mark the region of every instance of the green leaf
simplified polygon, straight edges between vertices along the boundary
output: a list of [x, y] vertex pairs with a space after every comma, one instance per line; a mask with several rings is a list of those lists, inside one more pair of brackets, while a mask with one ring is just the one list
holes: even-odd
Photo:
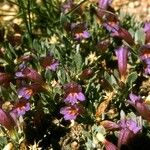
[[82, 58], [80, 54], [81, 53], [76, 53], [74, 56], [74, 60], [76, 67], [77, 74], [78, 72], [79, 74], [82, 70], [82, 64], [83, 66], [82, 62]]
[[129, 86], [133, 86], [132, 85], [136, 80], [138, 77], [137, 72], [131, 72], [133, 73], [129, 74], [127, 81], [127, 84], [129, 84]]
[[135, 41], [138, 43], [144, 44], [145, 42], [145, 33], [143, 29], [140, 29], [136, 31], [135, 34]]

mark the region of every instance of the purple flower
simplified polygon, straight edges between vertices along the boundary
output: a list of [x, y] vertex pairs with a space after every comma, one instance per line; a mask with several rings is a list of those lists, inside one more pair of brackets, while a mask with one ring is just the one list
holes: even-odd
[[139, 126], [138, 125], [136, 122], [130, 119], [124, 119], [120, 121], [119, 124], [119, 125], [121, 129], [119, 133], [118, 142], [118, 146], [120, 149], [121, 145], [127, 144], [129, 140], [131, 140], [136, 134], [140, 133], [140, 132], [142, 128]]
[[113, 37], [117, 37], [123, 40], [129, 44], [129, 45], [133, 45], [134, 43], [134, 41], [131, 35], [127, 30], [123, 28], [119, 28], [119, 29], [111, 34]]
[[118, 35], [119, 25], [118, 23], [114, 22], [105, 22], [107, 23], [103, 23], [103, 25], [110, 33], [111, 31], [111, 35], [115, 34], [114, 33]]
[[31, 109], [30, 106], [29, 102], [25, 99], [20, 99], [14, 106], [13, 110], [11, 111], [18, 117], [24, 115], [25, 113]]
[[11, 113], [10, 115], [7, 111], [6, 113], [1, 107], [0, 110], [0, 124], [9, 130], [12, 130], [15, 126], [16, 125], [15, 121], [11, 115]]
[[43, 87], [39, 84], [35, 83], [21, 88], [18, 90], [18, 96], [20, 97], [24, 97], [22, 98], [28, 99], [35, 94], [43, 90]]
[[102, 124], [107, 130], [111, 130], [111, 131], [115, 130], [119, 130], [118, 143], [118, 148], [122, 147], [121, 146], [121, 145], [129, 143], [127, 142], [132, 139], [136, 134], [140, 133], [141, 129], [142, 129], [141, 126], [138, 125], [137, 122], [134, 121], [130, 119], [124, 119], [120, 121], [118, 122], [120, 123], [116, 123], [111, 121], [106, 121], [102, 122]]
[[66, 13], [73, 8], [74, 5], [72, 0], [67, 0], [62, 6], [61, 8], [62, 12]]
[[105, 150], [117, 150], [118, 148], [112, 143], [107, 140], [105, 140], [103, 144], [105, 145]]
[[34, 82], [43, 83], [43, 80], [40, 74], [35, 70], [31, 68], [26, 66], [24, 64], [20, 66], [20, 70], [17, 72], [15, 73], [17, 74], [15, 74], [17, 78], [26, 78]]
[[33, 94], [33, 90], [29, 87], [22, 87], [22, 88], [18, 90], [18, 96], [21, 97], [26, 98], [24, 99], [29, 99]]
[[85, 24], [83, 23], [77, 24], [73, 23], [72, 25], [71, 23], [71, 27], [72, 35], [73, 35], [75, 40], [79, 40], [80, 42], [80, 40], [89, 38], [90, 36], [89, 31], [88, 33], [87, 28]]
[[141, 97], [135, 95], [135, 94], [132, 93], [129, 95], [130, 101], [127, 102], [132, 105], [142, 117], [148, 121], [150, 121], [150, 109], [148, 107], [144, 102]]
[[150, 42], [150, 22], [146, 22], [144, 25], [144, 31], [146, 35], [145, 40], [145, 42], [146, 44]]
[[130, 33], [125, 29], [120, 27], [118, 22], [106, 22], [104, 23], [103, 24], [103, 25], [110, 33], [112, 37], [116, 37], [120, 39], [125, 41], [126, 42], [130, 45], [133, 45], [134, 43], [134, 41]]
[[69, 83], [65, 85], [64, 84], [65, 98], [64, 102], [69, 103], [72, 105], [76, 104], [77, 103], [79, 102], [77, 101], [84, 101], [85, 99], [85, 97], [83, 93], [82, 94], [82, 90], [81, 86], [76, 83], [72, 82], [74, 83]]
[[59, 62], [53, 57], [51, 53], [47, 53], [49, 54], [45, 57], [43, 58], [41, 58], [41, 64], [43, 67], [53, 71], [56, 71], [57, 67], [58, 69]]
[[64, 115], [64, 119], [67, 120], [75, 120], [76, 118], [80, 113], [80, 108], [76, 105], [72, 106], [66, 106], [61, 108], [60, 111], [61, 114]]
[[128, 49], [124, 47], [120, 47], [115, 51], [117, 58], [118, 62], [118, 66], [121, 79], [121, 81], [124, 81], [127, 74], [127, 63]]
[[107, 7], [111, 4], [112, 0], [99, 0], [98, 3], [98, 7], [102, 9], [107, 9]]
[[115, 130], [119, 130], [120, 128], [120, 126], [116, 123], [111, 121], [105, 120], [101, 122], [101, 124], [105, 129], [110, 131], [111, 129], [111, 131]]
[[150, 75], [150, 58], [146, 58], [148, 59], [145, 59], [144, 63], [145, 63], [144, 69], [144, 73], [147, 75]]
[[144, 27], [144, 31], [146, 32], [150, 31], [150, 22], [145, 22]]
[[86, 30], [80, 33], [75, 33], [74, 37], [75, 37], [76, 40], [80, 40], [89, 38], [90, 36], [89, 32]]
[[139, 49], [140, 53], [139, 51], [140, 54], [140, 58], [142, 62], [143, 60], [144, 66], [145, 74], [150, 74], [150, 44], [145, 45], [141, 46], [140, 51]]
[[139, 51], [140, 55], [140, 59], [143, 61], [148, 58], [150, 58], [150, 44], [145, 45], [141, 46]]
[[[110, 5], [112, 1], [113, 0], [98, 0], [98, 8], [96, 12], [97, 16], [100, 20], [102, 23], [106, 21], [106, 19], [113, 22], [114, 21], [114, 19], [118, 21], [117, 16], [116, 14], [115, 16], [115, 11]], [[112, 20], [113, 18], [113, 21]]]
[[128, 129], [134, 133], [135, 134], [136, 134], [141, 131], [142, 128], [139, 126], [138, 126], [137, 122], [134, 121], [130, 119], [124, 119], [120, 121], [119, 124], [120, 128], [123, 129], [127, 128]]

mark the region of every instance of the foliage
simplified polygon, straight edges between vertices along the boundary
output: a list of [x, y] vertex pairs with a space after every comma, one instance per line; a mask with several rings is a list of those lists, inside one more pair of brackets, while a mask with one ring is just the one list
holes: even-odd
[[[149, 84], [150, 65], [149, 61], [150, 55], [150, 44], [150, 27], [146, 29], [146, 24], [138, 22], [131, 16], [122, 14], [122, 12], [114, 10], [111, 6], [110, 1], [107, 1], [107, 5], [103, 6], [101, 0], [97, 1], [77, 0], [70, 0], [63, 2], [60, 0], [40, 0], [15, 0], [7, 2], [16, 5], [18, 9], [15, 18], [20, 19], [20, 24], [1, 22], [0, 35], [0, 103], [1, 108], [0, 117], [1, 130], [0, 141], [0, 149], [10, 145], [16, 149], [20, 149], [24, 146], [31, 149], [35, 146], [38, 149], [87, 149], [87, 150], [116, 148], [118, 146], [121, 150], [121, 145], [117, 144], [118, 140], [127, 150], [129, 145], [133, 146], [134, 141], [136, 136], [139, 135], [149, 140], [149, 125], [150, 117], [145, 115], [150, 113], [149, 106]], [[124, 127], [129, 133], [132, 132], [132, 136], [127, 136], [120, 142], [120, 133], [124, 131]], [[137, 123], [137, 127], [131, 130], [130, 125], [123, 126], [122, 119], [126, 122]], [[107, 120], [110, 123], [112, 127], [108, 126]], [[129, 93], [135, 93], [132, 97]]]

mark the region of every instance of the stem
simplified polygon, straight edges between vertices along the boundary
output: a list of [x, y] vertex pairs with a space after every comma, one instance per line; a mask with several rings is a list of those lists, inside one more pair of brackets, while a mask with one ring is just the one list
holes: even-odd
[[86, 2], [88, 0], [83, 0], [83, 1], [79, 3], [79, 4], [74, 7], [73, 6], [73, 10], [72, 8], [68, 13], [65, 14], [67, 15], [74, 12], [75, 10], [79, 8], [82, 4]]
[[26, 26], [26, 28], [28, 32], [29, 37], [29, 41], [32, 42], [32, 37], [31, 24], [30, 9], [30, 0], [28, 0], [27, 7], [27, 11], [26, 8], [24, 5], [26, 4], [24, 4], [25, 0], [24, 3], [22, 0], [18, 0], [18, 4], [20, 9], [22, 13], [23, 18], [22, 16], [22, 18]]

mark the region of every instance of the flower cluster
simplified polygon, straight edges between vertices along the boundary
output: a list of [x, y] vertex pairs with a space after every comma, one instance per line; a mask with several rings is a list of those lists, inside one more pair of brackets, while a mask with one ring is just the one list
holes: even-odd
[[[126, 146], [137, 136], [144, 134], [148, 135], [150, 116], [150, 109], [148, 104], [144, 101], [143, 96], [150, 98], [149, 94], [150, 70], [150, 21], [140, 24], [134, 22], [130, 16], [118, 15], [120, 12], [112, 8], [112, 0], [85, 0], [41, 1], [40, 0], [24, 3], [23, 0], [19, 0], [14, 3], [18, 7], [17, 12], [21, 21], [19, 25], [13, 24], [10, 30], [4, 30], [9, 27], [0, 28], [0, 124], [4, 127], [5, 131], [16, 131], [15, 136], [6, 138], [13, 143], [19, 143], [14, 149], [20, 147], [21, 139], [25, 139], [25, 143], [29, 144], [40, 140], [40, 146], [46, 150], [48, 146], [52, 149], [66, 149], [70, 147], [70, 149], [94, 149], [121, 150], [122, 146]], [[141, 97], [132, 93], [131, 91], [139, 91]], [[22, 121], [25, 120], [25, 130], [23, 130]], [[69, 124], [66, 120], [71, 122], [70, 126], [64, 126]], [[142, 134], [142, 126], [146, 129]], [[4, 144], [0, 142], [0, 150]], [[116, 137], [112, 140], [111, 141], [111, 137]], [[59, 132], [62, 128], [63, 132]], [[54, 135], [58, 132], [58, 136]]]
[[79, 106], [79, 102], [85, 101], [85, 97], [83, 93], [82, 94], [82, 90], [81, 86], [76, 83], [72, 82], [73, 83], [69, 83], [65, 85], [64, 86], [64, 92], [65, 90], [64, 101], [65, 103], [69, 105], [67, 106], [66, 106], [62, 108], [61, 107], [60, 113], [64, 115], [64, 119], [67, 120], [75, 120], [78, 115], [80, 114], [81, 110], [81, 108]]
[[133, 106], [142, 117], [148, 121], [150, 121], [150, 110], [148, 106], [143, 100], [140, 96], [134, 95], [136, 94], [131, 93], [129, 96], [130, 100], [129, 99], [128, 103]]
[[129, 141], [135, 136], [141, 132], [142, 128], [142, 127], [137, 124], [137, 122], [131, 119], [123, 119], [121, 120], [117, 123], [111, 121], [107, 121], [107, 120], [102, 122], [102, 124], [106, 130], [112, 131], [113, 129], [113, 131], [116, 130], [119, 132], [118, 137], [118, 144], [117, 147], [113, 145], [114, 144], [110, 144], [111, 146], [109, 147], [107, 147], [106, 143], [105, 145], [105, 141], [104, 144], [107, 150], [111, 150], [111, 149], [112, 145], [114, 147], [116, 147], [116, 149], [114, 150], [118, 149], [117, 148], [118, 147], [119, 150], [123, 144], [124, 145], [128, 144]]

